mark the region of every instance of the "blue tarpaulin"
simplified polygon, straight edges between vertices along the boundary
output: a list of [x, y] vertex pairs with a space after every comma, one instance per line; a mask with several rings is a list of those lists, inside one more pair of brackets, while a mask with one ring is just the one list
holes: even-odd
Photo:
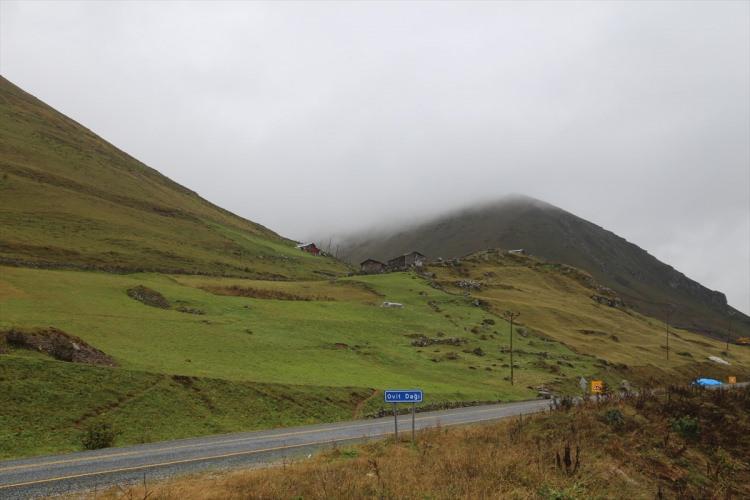
[[693, 383], [694, 385], [705, 386], [715, 386], [722, 385], [722, 382], [719, 381], [715, 379], [705, 378], [697, 378]]

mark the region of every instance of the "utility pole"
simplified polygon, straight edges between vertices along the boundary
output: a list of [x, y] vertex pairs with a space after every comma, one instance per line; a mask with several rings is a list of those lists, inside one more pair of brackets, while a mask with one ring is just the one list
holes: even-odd
[[516, 318], [520, 316], [520, 312], [510, 311], [512, 310], [506, 310], [503, 314], [503, 318], [509, 322], [510, 326], [510, 377], [511, 385], [514, 385], [514, 369], [513, 346], [513, 323]]
[[734, 315], [732, 311], [728, 311], [729, 321], [729, 325], [728, 332], [726, 338], [726, 347], [725, 352], [727, 353], [729, 352], [729, 348], [733, 323], [732, 324]]

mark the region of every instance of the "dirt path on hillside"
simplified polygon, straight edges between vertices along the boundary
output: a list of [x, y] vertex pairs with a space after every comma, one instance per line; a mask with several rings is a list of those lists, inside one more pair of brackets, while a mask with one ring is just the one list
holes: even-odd
[[371, 395], [357, 403], [353, 412], [353, 418], [356, 419], [362, 418], [362, 412], [366, 403], [373, 398], [378, 395], [381, 391], [377, 390], [378, 389], [374, 389]]
[[149, 392], [160, 386], [168, 377], [162, 374], [158, 379], [139, 390], [122, 395], [115, 400], [89, 410], [74, 421], [74, 425], [79, 428], [89, 419], [98, 417], [100, 415], [120, 408], [140, 398]]

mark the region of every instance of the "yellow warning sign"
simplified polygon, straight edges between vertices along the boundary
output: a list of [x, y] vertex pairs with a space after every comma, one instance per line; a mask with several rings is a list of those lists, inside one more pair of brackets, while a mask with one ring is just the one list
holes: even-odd
[[591, 393], [594, 394], [602, 394], [604, 391], [604, 382], [601, 380], [592, 380], [591, 383]]
[[730, 384], [735, 384], [737, 383], [737, 379], [736, 376], [728, 376], [727, 379], [727, 383]]

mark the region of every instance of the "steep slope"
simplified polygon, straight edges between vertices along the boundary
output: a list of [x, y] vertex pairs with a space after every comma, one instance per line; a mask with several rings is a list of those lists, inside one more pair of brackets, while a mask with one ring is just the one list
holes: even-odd
[[626, 302], [643, 313], [663, 319], [673, 306], [672, 322], [682, 327], [724, 339], [731, 325], [733, 337], [750, 334], [750, 318], [727, 305], [724, 294], [710, 290], [654, 257], [644, 250], [611, 232], [561, 209], [529, 197], [513, 196], [498, 202], [448, 214], [428, 222], [375, 237], [353, 239], [345, 247], [345, 255], [353, 264], [367, 258], [385, 259], [415, 249], [432, 258], [451, 258], [490, 248], [523, 249], [532, 254], [584, 269], [592, 274], [597, 281], [617, 291]]
[[113, 146], [87, 129], [0, 77], [0, 263], [39, 267], [62, 267], [116, 271], [148, 270], [286, 278], [341, 272], [346, 268], [331, 259], [308, 256], [295, 249], [293, 243], [260, 225], [241, 218], [212, 204]]
[[[589, 274], [571, 266], [550, 263], [532, 256], [512, 254], [497, 250], [489, 250], [469, 255], [458, 262], [448, 262], [429, 264], [428, 271], [433, 274], [435, 283], [445, 290], [467, 294], [473, 299], [477, 299], [487, 311], [500, 315], [507, 310], [520, 312], [517, 323], [524, 325], [529, 332], [563, 343], [572, 349], [642, 373], [672, 370], [679, 371], [696, 363], [707, 363], [707, 356], [720, 356], [730, 361], [730, 370], [744, 370], [750, 357], [750, 348], [735, 346], [725, 353], [725, 343], [672, 327], [669, 340], [669, 358], [667, 359], [666, 332], [662, 322], [642, 315], [624, 306], [613, 291], [598, 284]], [[704, 370], [717, 370], [712, 367]]]

